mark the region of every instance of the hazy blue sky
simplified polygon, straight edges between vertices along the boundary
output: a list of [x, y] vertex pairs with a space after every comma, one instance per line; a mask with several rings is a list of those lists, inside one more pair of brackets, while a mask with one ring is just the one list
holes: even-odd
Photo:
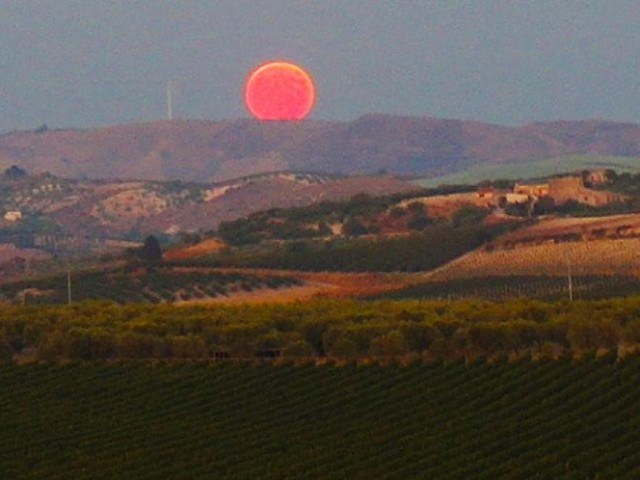
[[45, 122], [51, 127], [87, 127], [156, 119], [165, 116], [165, 83], [171, 78], [176, 84], [175, 116], [187, 118], [232, 119], [246, 116], [241, 90], [248, 70], [268, 59], [288, 59], [298, 62], [313, 74], [318, 88], [318, 99], [312, 119], [351, 120], [366, 113], [377, 112], [480, 120], [509, 125], [552, 119], [600, 119], [640, 121], [640, 2], [636, 0], [440, 0], [436, 1], [314, 0], [231, 0], [209, 1], [169, 0], [0, 0], [0, 131], [35, 127]]

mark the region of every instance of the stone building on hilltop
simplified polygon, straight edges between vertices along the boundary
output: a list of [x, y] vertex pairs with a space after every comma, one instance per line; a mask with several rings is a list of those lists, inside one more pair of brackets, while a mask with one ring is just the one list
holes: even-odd
[[560, 205], [572, 201], [587, 205], [594, 207], [603, 206], [612, 203], [624, 201], [626, 197], [614, 192], [599, 190], [594, 190], [586, 187], [582, 176], [569, 176], [552, 179], [549, 182], [549, 187], [548, 196], [551, 197], [556, 205]]
[[[546, 197], [551, 198], [556, 205], [561, 205], [570, 201], [576, 202], [594, 207], [625, 201], [627, 197], [614, 192], [599, 190], [594, 190], [585, 186], [602, 184], [608, 182], [608, 173], [605, 169], [581, 172], [578, 174], [544, 180], [536, 179], [518, 182], [514, 187], [513, 193], [519, 195], [519, 200], [526, 194], [534, 202]], [[512, 203], [514, 195], [507, 198], [507, 203]]]
[[585, 170], [581, 172], [581, 173], [585, 186], [603, 185], [610, 181], [611, 176], [615, 174], [614, 170], [606, 169], [595, 169], [593, 170]]

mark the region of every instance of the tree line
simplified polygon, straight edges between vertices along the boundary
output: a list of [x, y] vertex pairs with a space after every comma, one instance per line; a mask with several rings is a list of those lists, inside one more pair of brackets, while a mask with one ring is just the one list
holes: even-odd
[[63, 307], [0, 306], [0, 356], [4, 361], [21, 360], [39, 361], [145, 359], [194, 359], [203, 360], [226, 359], [284, 358], [317, 360], [329, 358], [354, 360], [370, 358], [442, 360], [528, 356], [547, 356], [580, 355], [591, 352], [612, 351], [628, 353], [640, 350], [640, 297], [612, 300], [564, 302], [543, 302], [520, 299], [501, 303], [475, 300], [414, 302], [327, 300], [296, 304], [224, 306], [118, 305], [101, 302], [89, 302]]

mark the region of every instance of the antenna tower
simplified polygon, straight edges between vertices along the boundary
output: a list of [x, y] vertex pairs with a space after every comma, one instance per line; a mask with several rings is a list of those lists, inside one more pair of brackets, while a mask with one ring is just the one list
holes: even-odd
[[173, 85], [171, 80], [170, 79], [167, 85], [167, 119], [172, 121], [173, 117]]

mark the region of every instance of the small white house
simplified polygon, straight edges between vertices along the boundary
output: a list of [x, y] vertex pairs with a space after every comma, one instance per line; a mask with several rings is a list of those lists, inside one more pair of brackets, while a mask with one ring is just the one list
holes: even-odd
[[529, 201], [531, 197], [529, 195], [521, 193], [507, 193], [506, 196], [506, 200], [507, 204], [518, 204], [525, 203]]
[[4, 216], [4, 219], [11, 222], [15, 222], [21, 220], [22, 218], [22, 213], [19, 211], [7, 211]]
[[165, 233], [169, 235], [176, 235], [180, 232], [180, 228], [178, 225], [172, 224], [170, 227], [165, 230]]

